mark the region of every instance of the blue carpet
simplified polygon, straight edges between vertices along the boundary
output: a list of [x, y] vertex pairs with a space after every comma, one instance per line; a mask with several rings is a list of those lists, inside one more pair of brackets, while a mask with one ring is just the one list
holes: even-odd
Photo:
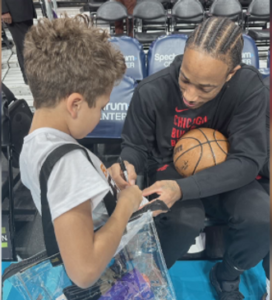
[[[170, 270], [170, 274], [176, 292], [177, 300], [210, 300], [217, 299], [208, 279], [209, 271], [215, 263], [208, 261], [179, 261]], [[266, 280], [264, 271], [261, 263], [243, 274], [241, 279], [240, 290], [244, 295], [246, 300], [260, 300], [266, 289]], [[23, 300], [19, 293], [13, 288], [7, 284], [5, 284], [4, 289], [3, 300]], [[10, 263], [2, 262], [2, 274], [4, 269], [10, 265]]]
[[[217, 299], [216, 294], [209, 282], [209, 273], [215, 262], [205, 261], [179, 261], [170, 269], [170, 273], [176, 294], [178, 300], [210, 300]], [[246, 271], [241, 277], [240, 289], [241, 293], [245, 296], [245, 300], [260, 300], [266, 290], [266, 280], [265, 273], [260, 262], [260, 264], [250, 270]]]

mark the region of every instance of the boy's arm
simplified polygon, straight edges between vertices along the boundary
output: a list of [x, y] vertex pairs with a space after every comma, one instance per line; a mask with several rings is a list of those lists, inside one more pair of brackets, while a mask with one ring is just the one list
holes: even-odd
[[[87, 201], [70, 210], [54, 220], [54, 226], [56, 237], [62, 258], [69, 278], [78, 286], [82, 288], [87, 288], [94, 284], [99, 278], [112, 258], [119, 244], [127, 223], [131, 215], [139, 206], [141, 198], [141, 194], [139, 190], [137, 197], [133, 205], [131, 200], [126, 197], [120, 197], [115, 210], [105, 225], [94, 234], [90, 201]], [[135, 205], [136, 201], [139, 205]], [[132, 195], [130, 190], [130, 195]]]

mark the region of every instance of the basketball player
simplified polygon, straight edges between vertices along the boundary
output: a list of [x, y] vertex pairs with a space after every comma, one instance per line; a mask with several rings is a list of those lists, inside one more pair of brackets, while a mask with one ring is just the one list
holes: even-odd
[[[269, 92], [262, 80], [260, 73], [253, 67], [242, 64], [242, 54], [243, 44], [242, 29], [226, 18], [211, 17], [200, 24], [187, 41], [184, 55], [178, 56], [169, 67], [143, 80], [136, 88], [129, 108], [123, 131], [123, 141], [121, 157], [126, 161], [130, 183], [126, 183], [121, 175], [119, 164], [114, 164], [110, 169], [113, 178], [121, 188], [134, 183], [137, 176], [147, 166], [151, 186], [144, 190], [144, 196], [155, 195], [165, 202], [172, 211], [155, 216], [155, 221], [168, 269], [187, 252], [204, 226], [205, 214], [228, 223], [228, 242], [222, 263], [217, 263], [210, 273], [210, 279], [218, 295], [218, 299], [231, 300], [244, 298], [239, 289], [240, 276], [244, 271], [256, 266], [269, 252], [269, 196], [256, 177], [261, 174], [269, 178], [268, 161], [268, 137], [266, 125], [269, 108]], [[202, 171], [190, 177], [182, 178], [175, 170], [172, 159], [174, 146], [182, 135], [191, 129], [203, 127], [212, 128], [219, 131], [228, 138], [230, 145], [228, 159], [221, 164]], [[269, 182], [263, 177], [263, 181]]]

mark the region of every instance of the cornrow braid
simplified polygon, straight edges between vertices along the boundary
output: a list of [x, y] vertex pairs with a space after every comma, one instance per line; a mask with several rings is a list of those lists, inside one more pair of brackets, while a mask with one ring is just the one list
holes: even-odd
[[223, 18], [221, 19], [219, 24], [215, 24], [217, 25], [215, 29], [214, 31], [213, 29], [213, 33], [210, 38], [209, 42], [207, 46], [209, 48], [215, 48], [217, 44], [220, 44], [217, 42], [218, 38], [218, 34], [220, 30], [224, 25], [224, 23], [228, 20]]
[[[204, 26], [199, 26], [198, 34], [195, 38], [196, 44], [197, 45], [199, 46], [201, 43], [203, 39], [204, 33], [206, 31], [209, 24], [204, 22], [201, 24]], [[211, 22], [210, 25], [212, 24]]]
[[224, 62], [229, 65], [229, 69], [231, 70], [241, 63], [242, 59], [243, 39], [242, 33], [242, 29], [229, 19], [230, 18], [221, 17], [212, 17], [208, 19], [201, 23], [198, 27], [193, 33], [187, 40], [186, 44], [186, 48], [194, 49], [199, 51], [203, 51], [211, 56]]

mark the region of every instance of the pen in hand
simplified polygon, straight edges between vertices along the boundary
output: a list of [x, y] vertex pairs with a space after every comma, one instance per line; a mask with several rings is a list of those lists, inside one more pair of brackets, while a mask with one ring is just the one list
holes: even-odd
[[128, 173], [124, 162], [120, 156], [118, 159], [118, 161], [120, 165], [120, 167], [124, 176], [125, 181], [128, 182], [129, 182], [128, 177]]

